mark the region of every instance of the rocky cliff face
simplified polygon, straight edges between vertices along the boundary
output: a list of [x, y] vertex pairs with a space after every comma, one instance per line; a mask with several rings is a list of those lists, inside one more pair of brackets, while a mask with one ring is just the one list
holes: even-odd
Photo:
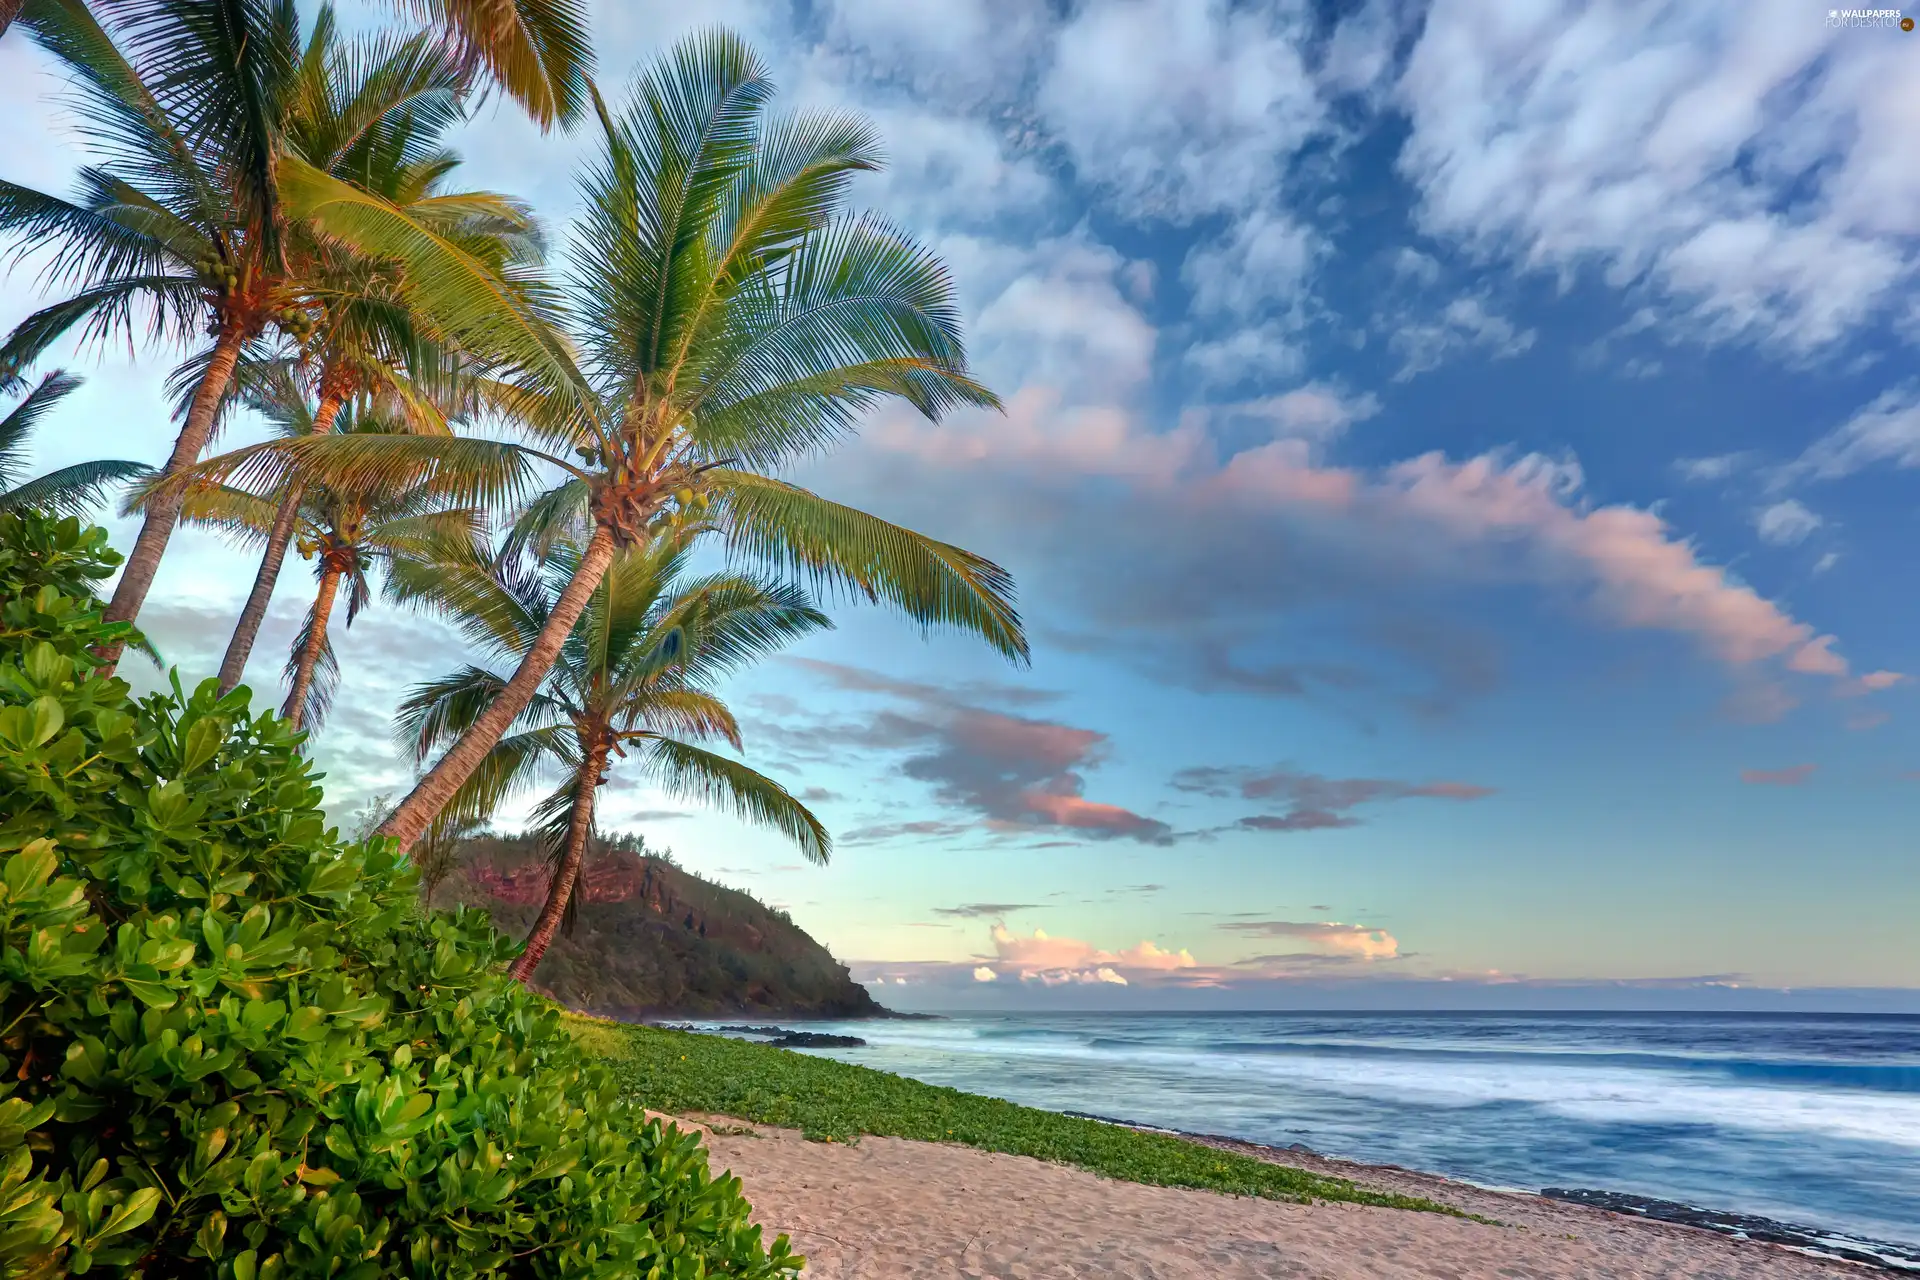
[[[535, 974], [535, 985], [572, 1007], [613, 1017], [767, 1015], [787, 1018], [884, 1016], [884, 1011], [829, 953], [789, 919], [746, 894], [706, 881], [657, 856], [602, 848], [589, 857], [573, 935], [559, 938]], [[437, 906], [459, 901], [489, 909], [499, 927], [512, 936], [523, 936], [546, 893], [547, 870], [521, 841], [486, 838], [473, 842], [465, 866], [452, 874], [436, 896]]]

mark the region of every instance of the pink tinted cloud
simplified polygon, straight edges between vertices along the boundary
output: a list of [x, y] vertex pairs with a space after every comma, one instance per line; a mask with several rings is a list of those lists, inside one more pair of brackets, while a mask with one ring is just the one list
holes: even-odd
[[[1288, 939], [1326, 956], [1370, 961], [1396, 958], [1399, 954], [1399, 941], [1386, 930], [1369, 926], [1336, 922], [1271, 921], [1236, 921], [1219, 925], [1221, 930], [1255, 937]], [[1300, 957], [1256, 957], [1255, 961], [1273, 961]]]
[[[890, 415], [871, 436], [882, 448], [937, 465], [1023, 470], [1023, 482], [1065, 487], [1090, 476], [1131, 484], [1139, 497], [1169, 502], [1173, 512], [1241, 510], [1307, 522], [1390, 571], [1412, 553], [1439, 575], [1467, 581], [1516, 573], [1545, 585], [1583, 587], [1595, 613], [1613, 627], [1674, 632], [1691, 637], [1714, 659], [1738, 669], [1770, 662], [1799, 675], [1845, 680], [1851, 670], [1831, 637], [1699, 557], [1696, 548], [1655, 512], [1623, 504], [1593, 506], [1584, 499], [1584, 475], [1573, 461], [1492, 452], [1457, 461], [1434, 451], [1373, 471], [1327, 464], [1317, 441], [1297, 436], [1265, 440], [1223, 458], [1206, 430], [1207, 414], [1190, 410], [1171, 431], [1148, 431], [1136, 415], [1111, 406], [1072, 408], [1046, 388], [1030, 387], [1010, 398], [1006, 415], [939, 429]], [[1892, 673], [1877, 673], [1857, 691], [1870, 692], [1900, 678]]]
[[1857, 678], [1843, 683], [1837, 691], [1843, 696], [1856, 697], [1886, 690], [1908, 682], [1910, 677], [1901, 673], [1882, 670], [1862, 674]]
[[[862, 745], [910, 751], [899, 767], [906, 776], [931, 785], [940, 802], [969, 814], [996, 831], [1041, 831], [1051, 828], [1084, 833], [1095, 838], [1121, 838], [1159, 844], [1170, 843], [1174, 835], [1168, 825], [1120, 806], [1086, 799], [1086, 773], [1104, 760], [1108, 735], [1097, 731], [980, 706], [964, 699], [967, 689], [949, 690], [819, 660], [793, 659], [793, 664], [817, 673], [843, 688], [895, 698], [899, 708], [881, 711], [870, 727], [851, 734]], [[910, 823], [856, 829], [844, 838], [868, 841], [913, 833]], [[1007, 701], [1027, 698], [1022, 690], [979, 688], [977, 696]], [[930, 824], [926, 834], [954, 834], [965, 827], [943, 822]]]
[[1081, 940], [1051, 936], [1037, 927], [1032, 934], [1016, 934], [996, 923], [989, 932], [995, 955], [988, 965], [979, 966], [996, 975], [1049, 986], [1073, 983], [1108, 983], [1128, 986], [1128, 975], [1162, 974], [1196, 968], [1196, 962], [1188, 950], [1169, 951], [1148, 940], [1118, 952], [1108, 952]]
[[1690, 633], [1720, 660], [1737, 666], [1783, 656], [1789, 669], [1807, 674], [1845, 676], [1847, 663], [1831, 651], [1834, 637], [1821, 636], [1718, 568], [1700, 563], [1690, 543], [1674, 538], [1665, 522], [1653, 512], [1622, 505], [1588, 509], [1577, 504], [1583, 478], [1578, 466], [1529, 455], [1505, 465], [1489, 454], [1456, 464], [1434, 452], [1390, 467], [1386, 483], [1397, 488], [1407, 508], [1469, 542], [1515, 539], [1535, 547], [1566, 568], [1583, 570], [1595, 583], [1598, 605], [1619, 626]]
[[1050, 794], [1043, 791], [1030, 790], [1020, 795], [1027, 811], [1046, 822], [1066, 828], [1096, 831], [1120, 835], [1150, 834], [1162, 826], [1120, 806], [1092, 801], [1073, 794]]
[[1472, 784], [1443, 781], [1418, 786], [1408, 793], [1413, 795], [1462, 800], [1474, 800], [1488, 797], [1496, 793], [1493, 788]]
[[1787, 787], [1804, 785], [1817, 770], [1818, 765], [1807, 763], [1776, 769], [1749, 769], [1741, 771], [1740, 780], [1748, 785]]

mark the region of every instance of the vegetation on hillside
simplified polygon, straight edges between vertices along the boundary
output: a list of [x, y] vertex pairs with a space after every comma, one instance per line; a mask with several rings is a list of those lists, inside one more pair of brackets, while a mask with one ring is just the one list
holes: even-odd
[[[848, 971], [783, 912], [763, 904], [747, 893], [712, 883], [675, 865], [670, 855], [650, 848], [636, 835], [594, 840], [575, 899], [578, 916], [571, 932], [560, 932], [536, 974], [534, 985], [568, 1007], [619, 1018], [676, 1016], [861, 1017], [886, 1013]], [[484, 837], [462, 842], [457, 865], [439, 886], [436, 902], [485, 907], [502, 930], [517, 936], [531, 924], [546, 896], [547, 868], [535, 837]]]
[[1293, 1201], [1330, 1201], [1452, 1213], [1458, 1212], [1425, 1200], [1361, 1188], [1352, 1183], [1158, 1134], [1022, 1106], [829, 1059], [720, 1036], [574, 1019], [570, 1024], [584, 1047], [610, 1061], [630, 1095], [655, 1108], [686, 1116], [721, 1116], [799, 1130], [814, 1140], [848, 1142], [867, 1134], [964, 1145], [1072, 1165], [1120, 1180]]

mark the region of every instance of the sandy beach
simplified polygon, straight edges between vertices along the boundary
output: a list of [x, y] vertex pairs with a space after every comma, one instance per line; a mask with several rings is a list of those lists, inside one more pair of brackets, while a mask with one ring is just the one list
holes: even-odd
[[[964, 1277], [1002, 1280], [1113, 1277], [1183, 1280], [1419, 1278], [1426, 1280], [1805, 1280], [1874, 1274], [1850, 1264], [1818, 1260], [1783, 1248], [1526, 1196], [1487, 1191], [1429, 1175], [1286, 1154], [1285, 1163], [1441, 1202], [1498, 1222], [1494, 1225], [1427, 1213], [1337, 1204], [1300, 1205], [1112, 1181], [1080, 1170], [957, 1146], [867, 1136], [854, 1146], [808, 1142], [794, 1132], [715, 1119], [706, 1130], [714, 1167], [740, 1175], [760, 1221], [770, 1232], [786, 1232], [808, 1259], [807, 1275], [825, 1280]], [[1271, 1152], [1235, 1145], [1235, 1149], [1273, 1159]]]

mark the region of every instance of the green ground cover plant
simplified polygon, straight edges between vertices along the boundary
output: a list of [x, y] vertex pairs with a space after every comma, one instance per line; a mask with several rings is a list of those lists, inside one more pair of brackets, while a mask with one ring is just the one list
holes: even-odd
[[325, 824], [318, 781], [278, 716], [251, 713], [244, 688], [222, 697], [214, 681], [133, 699], [125, 682], [98, 673], [96, 651], [131, 639], [131, 627], [104, 624], [93, 590], [118, 563], [101, 530], [28, 512], [0, 515], [0, 1274], [28, 1277], [87, 1274], [265, 1280], [293, 1277], [774, 1277], [799, 1270], [784, 1237], [765, 1247], [735, 1178], [712, 1176], [696, 1136], [648, 1122], [616, 1071], [579, 1050], [555, 1008], [506, 977], [512, 947], [478, 912], [420, 913], [415, 870], [383, 839], [344, 844]]
[[829, 1059], [718, 1036], [574, 1017], [568, 1019], [584, 1048], [610, 1061], [630, 1096], [655, 1109], [679, 1115], [716, 1115], [798, 1130], [817, 1141], [848, 1142], [867, 1134], [964, 1145], [1071, 1165], [1120, 1180], [1298, 1202], [1325, 1201], [1457, 1213], [1432, 1201], [1385, 1193], [1177, 1138], [1022, 1106]]

